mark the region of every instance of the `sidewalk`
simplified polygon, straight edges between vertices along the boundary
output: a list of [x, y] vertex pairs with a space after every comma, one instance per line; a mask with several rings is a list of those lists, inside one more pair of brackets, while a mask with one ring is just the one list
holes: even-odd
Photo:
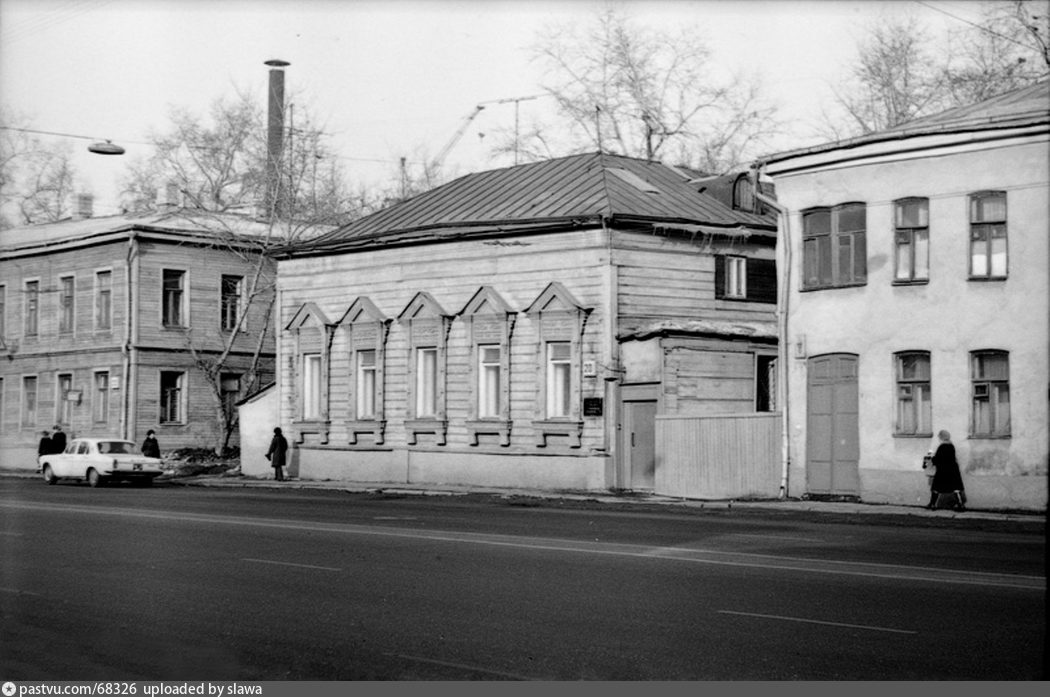
[[[850, 515], [900, 516], [945, 520], [976, 521], [1012, 521], [1044, 527], [1047, 521], [1045, 512], [968, 510], [962, 513], [949, 510], [929, 510], [921, 506], [791, 499], [778, 500], [695, 500], [632, 492], [620, 495], [610, 492], [558, 491], [477, 487], [426, 484], [422, 485], [363, 483], [290, 479], [281, 482], [243, 475], [213, 474], [174, 477], [166, 474], [158, 478], [157, 482], [180, 486], [268, 489], [311, 489], [394, 496], [454, 496], [477, 495], [519, 500], [538, 499], [654, 507], [678, 507], [709, 510], [758, 510]], [[40, 478], [39, 474], [23, 470], [0, 470], [0, 477]]]
[[449, 496], [484, 495], [510, 499], [550, 499], [607, 504], [721, 510], [758, 510], [893, 516], [912, 516], [935, 519], [985, 520], [1024, 522], [1042, 526], [1047, 520], [1045, 512], [968, 510], [962, 513], [949, 510], [930, 510], [918, 505], [914, 506], [793, 499], [775, 500], [696, 500], [632, 492], [620, 495], [610, 492], [558, 491], [477, 487], [425, 484], [368, 484], [339, 481], [319, 481], [292, 479], [281, 481], [245, 476], [202, 475], [193, 477], [165, 478], [175, 485], [234, 488], [314, 489], [401, 496]]

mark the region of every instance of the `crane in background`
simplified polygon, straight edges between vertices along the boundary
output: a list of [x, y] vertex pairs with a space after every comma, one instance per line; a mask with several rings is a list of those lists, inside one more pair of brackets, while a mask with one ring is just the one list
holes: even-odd
[[450, 152], [460, 140], [468, 127], [486, 106], [492, 104], [501, 104], [513, 102], [515, 106], [515, 135], [514, 140], [515, 164], [517, 164], [518, 151], [519, 113], [519, 102], [537, 99], [546, 95], [539, 94], [526, 96], [489, 100], [478, 103], [475, 107], [464, 119], [456, 131], [450, 139], [430, 162], [429, 166], [432, 172], [440, 167]]

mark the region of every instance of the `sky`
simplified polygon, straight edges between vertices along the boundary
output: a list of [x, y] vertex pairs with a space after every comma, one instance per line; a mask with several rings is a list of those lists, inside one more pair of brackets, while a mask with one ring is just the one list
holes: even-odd
[[[584, 23], [606, 5], [601, 1], [579, 0], [0, 0], [0, 104], [24, 116], [32, 129], [65, 135], [39, 137], [73, 144], [78, 177], [96, 198], [95, 214], [111, 214], [119, 211], [118, 182], [129, 159], [149, 156], [149, 134], [166, 130], [172, 106], [203, 115], [217, 98], [245, 90], [265, 105], [269, 59], [284, 59], [286, 97], [319, 118], [352, 183], [389, 183], [396, 175], [399, 158], [437, 154], [481, 102], [541, 94], [545, 76], [530, 49], [547, 26], [571, 22]], [[936, 33], [980, 19], [980, 4], [972, 0], [892, 2], [865, 0], [627, 0], [615, 3], [637, 22], [671, 32], [695, 26], [721, 68], [757, 72], [788, 125], [773, 151], [812, 144], [819, 105], [831, 98], [830, 86], [845, 78], [864, 24], [887, 14], [912, 13]], [[448, 155], [445, 170], [460, 174], [512, 164], [489, 154], [494, 130], [514, 128], [515, 103], [489, 104], [471, 122]], [[552, 100], [536, 99], [516, 103], [521, 122], [543, 115]], [[90, 141], [109, 139], [127, 149], [123, 157], [88, 154]]]

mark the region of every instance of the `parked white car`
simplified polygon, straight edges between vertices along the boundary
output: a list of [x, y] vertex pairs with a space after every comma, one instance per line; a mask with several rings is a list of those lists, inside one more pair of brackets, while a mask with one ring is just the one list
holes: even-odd
[[110, 481], [126, 480], [146, 485], [152, 484], [153, 479], [162, 473], [162, 460], [137, 454], [135, 443], [126, 440], [105, 438], [78, 438], [71, 441], [62, 453], [42, 455], [38, 458], [38, 470], [48, 484], [54, 484], [61, 478], [86, 480], [93, 488]]

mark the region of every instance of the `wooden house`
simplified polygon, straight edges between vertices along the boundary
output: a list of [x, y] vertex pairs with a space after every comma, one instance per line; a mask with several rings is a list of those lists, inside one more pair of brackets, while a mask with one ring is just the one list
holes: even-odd
[[784, 208], [779, 259], [786, 289], [783, 339], [788, 350], [786, 414], [791, 495], [852, 497], [871, 502], [926, 505], [930, 487], [920, 466], [924, 455], [938, 444], [939, 431], [948, 431], [955, 445], [971, 507], [1046, 510], [1049, 447], [1047, 387], [1050, 382], [1050, 291], [1048, 285], [1050, 182], [1050, 80], [978, 103], [946, 111], [887, 130], [765, 157], [764, 168], [776, 184], [777, 200]]
[[[6, 468], [34, 469], [39, 434], [58, 423], [68, 435], [115, 436], [141, 441], [147, 430], [155, 430], [163, 452], [186, 447], [216, 448], [222, 443], [219, 409], [228, 409], [251, 388], [247, 377], [255, 373], [262, 382], [273, 380], [274, 332], [270, 325], [274, 264], [262, 251], [269, 228], [240, 216], [172, 209], [153, 214], [88, 217], [0, 231], [0, 455]], [[199, 367], [215, 360], [228, 348], [217, 385], [205, 378]]]
[[278, 372], [275, 397], [279, 402], [280, 423], [293, 444], [291, 471], [302, 478], [384, 483], [425, 483], [582, 490], [653, 489], [656, 454], [654, 422], [658, 414], [746, 412], [772, 408], [768, 375], [775, 356], [775, 219], [754, 206], [753, 196], [745, 206], [704, 193], [692, 174], [660, 163], [604, 154], [586, 154], [471, 174], [304, 243], [278, 250]]

